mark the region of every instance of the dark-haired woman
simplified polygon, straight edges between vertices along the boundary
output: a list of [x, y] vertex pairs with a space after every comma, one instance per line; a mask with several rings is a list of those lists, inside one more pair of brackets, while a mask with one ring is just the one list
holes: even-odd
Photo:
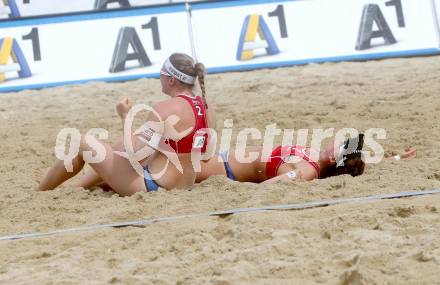
[[[206, 162], [202, 162], [201, 172], [197, 173], [196, 182], [200, 182], [214, 175], [223, 175], [235, 181], [261, 183], [274, 183], [278, 181], [286, 181], [299, 180], [308, 181], [319, 178], [325, 178], [338, 175], [347, 174], [354, 176], [361, 175], [365, 168], [365, 164], [362, 160], [361, 153], [362, 145], [359, 144], [355, 151], [348, 153], [344, 153], [344, 147], [340, 147], [335, 153], [334, 144], [330, 144], [324, 151], [318, 152], [306, 147], [296, 146], [290, 146], [278, 147], [273, 150], [269, 159], [265, 161], [262, 157], [263, 149], [260, 147], [250, 147], [246, 148], [244, 157], [248, 157], [250, 153], [257, 154], [257, 158], [252, 162], [240, 162], [235, 155], [224, 152]], [[389, 157], [388, 159], [409, 159], [416, 156], [416, 149], [407, 149], [399, 155]], [[346, 146], [345, 142], [342, 146]]]

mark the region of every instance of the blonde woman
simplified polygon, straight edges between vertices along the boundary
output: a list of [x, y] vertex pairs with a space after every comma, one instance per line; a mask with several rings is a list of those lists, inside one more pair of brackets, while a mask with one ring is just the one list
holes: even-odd
[[[203, 63], [197, 63], [188, 55], [176, 53], [171, 55], [164, 63], [160, 75], [162, 90], [169, 98], [153, 106], [154, 112], [149, 113], [148, 118], [141, 131], [136, 133], [133, 137], [133, 150], [147, 149], [148, 157], [139, 161], [143, 167], [143, 176], [139, 175], [128, 159], [121, 155], [114, 153], [114, 148], [108, 144], [100, 141], [92, 136], [85, 136], [81, 138], [79, 153], [73, 160], [73, 172], [68, 172], [65, 168], [63, 161], [59, 160], [52, 166], [41, 182], [38, 189], [42, 191], [54, 189], [80, 172], [85, 163], [83, 155], [83, 151], [93, 151], [102, 146], [106, 151], [105, 159], [98, 163], [89, 163], [94, 172], [88, 173], [81, 183], [89, 183], [101, 180], [121, 196], [131, 195], [139, 191], [155, 191], [159, 186], [166, 189], [190, 189], [195, 182], [196, 174], [193, 167], [192, 152], [198, 150], [201, 154], [205, 153], [210, 139], [205, 129], [214, 128], [215, 116], [213, 108], [209, 108], [205, 96], [205, 69]], [[124, 124], [128, 114], [132, 106], [130, 100], [126, 98], [116, 105], [117, 112]], [[201, 89], [202, 96], [196, 96], [193, 91], [197, 78]], [[179, 166], [170, 162], [168, 153], [177, 157]], [[153, 175], [161, 172], [163, 175]], [[166, 122], [172, 122], [171, 126]]]

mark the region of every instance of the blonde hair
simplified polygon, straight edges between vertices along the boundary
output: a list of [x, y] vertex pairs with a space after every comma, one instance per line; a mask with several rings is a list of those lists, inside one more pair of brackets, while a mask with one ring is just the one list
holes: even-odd
[[[206, 109], [209, 109], [206, 101], [205, 80], [205, 70], [206, 72], [205, 66], [201, 63], [194, 63], [193, 58], [185, 54], [179, 53], [174, 53], [168, 58], [174, 67], [183, 73], [190, 76], [195, 77], [197, 76], [202, 93], [202, 98]], [[186, 85], [191, 88], [193, 88], [194, 84], [190, 85], [180, 81], [182, 84]]]

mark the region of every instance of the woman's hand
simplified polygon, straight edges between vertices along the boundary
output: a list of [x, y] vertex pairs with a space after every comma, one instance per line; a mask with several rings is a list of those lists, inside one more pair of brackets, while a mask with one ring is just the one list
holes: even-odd
[[129, 98], [125, 98], [119, 102], [116, 106], [116, 110], [120, 118], [124, 120], [132, 106], [132, 103], [130, 99]]
[[404, 151], [394, 156], [387, 157], [390, 159], [396, 160], [398, 161], [402, 159], [411, 159], [416, 157], [416, 149], [414, 148], [405, 148]]
[[407, 148], [403, 151], [405, 152], [400, 153], [400, 157], [403, 159], [408, 159], [415, 158], [416, 156], [416, 149], [414, 148]]

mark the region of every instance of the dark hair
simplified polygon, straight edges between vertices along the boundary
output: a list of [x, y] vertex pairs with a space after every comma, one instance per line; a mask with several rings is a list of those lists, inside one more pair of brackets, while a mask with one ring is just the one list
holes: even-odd
[[[205, 74], [206, 70], [204, 65], [201, 63], [194, 63], [193, 58], [185, 54], [179, 53], [175, 53], [170, 56], [170, 61], [174, 67], [183, 73], [193, 77], [198, 77], [198, 81], [202, 92], [202, 97], [204, 105], [208, 110], [208, 106], [206, 101], [205, 80]], [[187, 85], [192, 88], [194, 84], [190, 85], [180, 81], [182, 84]]]
[[345, 174], [349, 174], [354, 177], [360, 175], [364, 172], [365, 167], [365, 163], [362, 159], [362, 151], [364, 140], [364, 135], [359, 133], [359, 136], [355, 138], [346, 140], [343, 145], [343, 149], [336, 159], [336, 163], [331, 167], [324, 172], [326, 173], [322, 173], [321, 178], [323, 178]]
[[325, 178], [333, 176], [343, 175], [344, 174], [348, 174], [354, 177], [363, 174], [365, 168], [365, 164], [361, 157], [357, 157], [359, 158], [349, 158], [344, 161], [344, 165], [342, 166], [337, 167], [336, 164], [323, 173], [322, 174], [321, 178]]

